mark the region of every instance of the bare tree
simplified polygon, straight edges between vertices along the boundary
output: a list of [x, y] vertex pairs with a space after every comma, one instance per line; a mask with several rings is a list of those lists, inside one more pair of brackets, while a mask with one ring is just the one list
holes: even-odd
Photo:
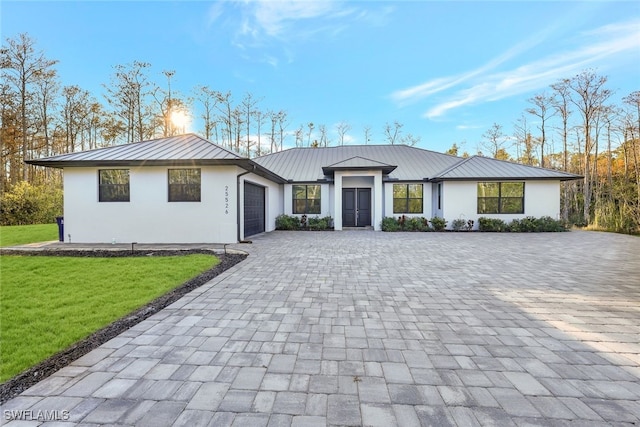
[[308, 129], [307, 136], [307, 146], [311, 146], [311, 138], [314, 127], [314, 123], [310, 122], [307, 125]]
[[254, 117], [256, 126], [257, 140], [257, 145], [256, 156], [262, 156], [262, 144], [261, 140], [262, 126], [265, 120], [265, 114], [259, 110], [254, 111]]
[[278, 126], [279, 134], [280, 150], [282, 150], [284, 146], [284, 140], [286, 135], [285, 131], [289, 124], [287, 114], [287, 112], [281, 109], [278, 113]]
[[386, 139], [389, 144], [393, 145], [397, 142], [402, 131], [403, 124], [399, 123], [398, 121], [394, 121], [393, 125], [390, 125], [388, 122], [386, 123], [383, 131]]
[[89, 101], [89, 95], [88, 91], [84, 90], [79, 87], [75, 86], [65, 86], [63, 89], [64, 102], [63, 107], [63, 120], [65, 132], [66, 146], [66, 152], [72, 152], [76, 151], [76, 144], [83, 126], [83, 121], [89, 113], [86, 108]]
[[251, 124], [252, 120], [255, 116], [256, 109], [255, 108], [260, 100], [253, 97], [251, 93], [247, 92], [244, 97], [241, 103], [244, 117], [244, 121], [246, 125], [246, 149], [247, 157], [250, 157], [250, 148], [252, 144], [250, 140], [251, 130]]
[[492, 157], [497, 159], [501, 157], [504, 161], [504, 154], [505, 150], [504, 147], [505, 136], [502, 130], [502, 126], [496, 123], [495, 123], [481, 136], [484, 138], [481, 144], [482, 147], [487, 149], [491, 154]]
[[415, 146], [420, 142], [421, 138], [420, 136], [414, 136], [413, 134], [409, 133], [401, 138], [401, 143], [410, 146]]
[[366, 145], [370, 142], [371, 132], [371, 126], [369, 125], [365, 125], [363, 129], [364, 133], [364, 137], [365, 145]]
[[124, 122], [126, 130], [126, 142], [142, 141], [153, 135], [154, 126], [152, 120], [153, 115], [147, 101], [150, 85], [147, 74], [147, 70], [151, 65], [145, 62], [135, 61], [131, 64], [114, 66], [115, 72], [112, 76], [110, 85], [104, 85], [107, 91], [107, 100], [114, 110], [115, 114]]
[[224, 146], [225, 138], [226, 138], [226, 142], [229, 149], [234, 150], [233, 135], [234, 120], [233, 113], [234, 110], [231, 92], [227, 91], [226, 93], [216, 92], [217, 100], [215, 106], [220, 113], [221, 121], [225, 127], [223, 131], [222, 140]]
[[569, 109], [569, 105], [571, 96], [569, 82], [570, 84], [570, 79], [564, 79], [551, 86], [556, 94], [553, 105], [556, 110], [557, 114], [559, 114], [562, 122], [561, 134], [563, 143], [563, 170], [568, 171], [568, 140], [569, 128], [568, 123], [571, 112]]
[[303, 125], [299, 125], [301, 126], [296, 130], [294, 134], [295, 136], [295, 146], [298, 147], [303, 147], [304, 128]]
[[535, 116], [541, 121], [538, 127], [541, 132], [540, 140], [540, 166], [545, 167], [544, 155], [546, 142], [546, 121], [555, 114], [552, 108], [554, 104], [554, 100], [553, 96], [549, 96], [544, 93], [538, 94], [527, 101], [535, 106], [526, 110], [530, 114]]
[[[11, 85], [18, 95], [19, 101], [19, 117], [21, 125], [22, 159], [26, 160], [30, 155], [32, 142], [29, 129], [33, 127], [33, 121], [27, 112], [33, 97], [33, 84], [51, 71], [52, 67], [59, 61], [47, 59], [42, 51], [37, 52], [35, 48], [35, 41], [25, 33], [18, 35], [16, 39], [7, 39], [6, 44], [0, 51], [0, 63], [2, 70], [2, 79]], [[29, 169], [24, 165], [22, 177], [25, 181], [29, 179]]]
[[636, 220], [640, 225], [640, 163], [639, 159], [640, 153], [640, 91], [635, 91], [623, 98], [623, 102], [629, 106], [631, 110], [627, 116], [628, 118], [628, 125], [624, 127], [626, 132], [630, 134], [630, 138], [625, 138], [632, 143], [631, 144], [632, 155], [634, 159], [635, 173], [635, 181], [637, 194], [636, 201]]
[[611, 91], [604, 87], [607, 81], [606, 77], [596, 75], [594, 71], [590, 70], [585, 70], [569, 81], [569, 86], [572, 91], [572, 95], [570, 100], [577, 108], [582, 117], [582, 127], [584, 139], [584, 160], [583, 164], [584, 168], [583, 195], [584, 195], [583, 218], [586, 225], [590, 224], [591, 202], [591, 178], [590, 157], [594, 147], [593, 130], [597, 116], [596, 116], [606, 100], [611, 96]]
[[344, 144], [345, 135], [352, 129], [351, 125], [347, 122], [343, 120], [336, 124], [336, 130], [338, 134], [339, 140], [340, 145], [343, 146]]
[[40, 79], [35, 82], [36, 92], [35, 90], [36, 115], [43, 141], [38, 145], [37, 149], [44, 149], [38, 153], [45, 156], [50, 155], [53, 144], [51, 133], [57, 106], [57, 100], [60, 91], [60, 87], [56, 70], [50, 69], [43, 72]]
[[214, 111], [218, 102], [219, 102], [220, 96], [219, 92], [213, 90], [206, 86], [199, 86], [194, 89], [195, 94], [195, 98], [199, 103], [202, 108], [201, 118], [204, 120], [204, 137], [209, 140], [215, 135], [215, 141], [218, 142], [218, 135]]
[[322, 147], [328, 147], [329, 145], [329, 138], [328, 140], [326, 125], [322, 124], [323, 125], [319, 125], [319, 131], [320, 135], [319, 140], [319, 146]]

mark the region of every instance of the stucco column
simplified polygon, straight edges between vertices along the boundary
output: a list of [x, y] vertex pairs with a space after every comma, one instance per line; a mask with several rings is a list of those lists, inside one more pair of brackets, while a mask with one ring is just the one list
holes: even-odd
[[342, 230], [342, 175], [340, 172], [336, 171], [334, 175], [334, 230]]
[[379, 231], [381, 230], [381, 225], [383, 209], [383, 190], [382, 175], [382, 171], [377, 171], [374, 176], [374, 211], [373, 224], [374, 230]]

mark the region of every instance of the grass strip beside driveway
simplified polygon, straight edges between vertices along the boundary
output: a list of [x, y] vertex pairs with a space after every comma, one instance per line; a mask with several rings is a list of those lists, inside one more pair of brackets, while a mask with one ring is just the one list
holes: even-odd
[[4, 226], [0, 227], [0, 247], [20, 245], [31, 243], [58, 240], [58, 227], [56, 223], [51, 224], [24, 225], [16, 226]]
[[0, 291], [0, 348], [2, 361], [0, 371], [0, 383], [60, 351], [125, 315], [182, 284], [186, 281], [212, 268], [220, 262], [216, 256], [201, 254], [182, 256], [103, 258], [28, 256], [3, 255], [1, 259], [2, 271]]

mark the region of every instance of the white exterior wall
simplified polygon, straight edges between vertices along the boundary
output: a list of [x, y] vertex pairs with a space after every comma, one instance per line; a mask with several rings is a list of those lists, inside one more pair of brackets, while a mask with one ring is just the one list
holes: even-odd
[[130, 202], [98, 202], [98, 170], [108, 168], [65, 168], [64, 173], [64, 233], [66, 242], [81, 243], [110, 243], [114, 240], [119, 243], [232, 243], [237, 241], [237, 175], [243, 171], [235, 166], [202, 166], [201, 171], [201, 202], [168, 202], [168, 167], [130, 167]]
[[[389, 217], [397, 217], [404, 215], [407, 217], [424, 217], [428, 219], [434, 216], [434, 211], [433, 209], [434, 205], [432, 193], [432, 184], [418, 181], [419, 182], [405, 182], [399, 183], [389, 182], [385, 183], [384, 194], [385, 198], [384, 203], [384, 216]], [[421, 184], [423, 187], [423, 213], [393, 213], [393, 184]]]
[[[265, 187], [265, 232], [275, 231], [275, 219], [283, 210], [282, 186], [273, 182], [258, 175], [252, 173], [240, 176], [240, 200], [244, 201], [244, 182]], [[244, 207], [242, 204], [240, 215], [240, 239], [244, 241]]]
[[477, 214], [477, 181], [448, 181], [442, 182], [442, 217], [448, 221], [448, 228], [455, 219], [475, 220], [474, 229], [478, 229], [478, 218], [482, 217], [503, 219], [507, 224], [514, 219], [519, 219], [529, 216], [539, 217], [549, 216], [557, 220], [560, 216], [560, 182], [555, 180], [549, 181], [525, 181], [524, 200], [525, 207], [524, 214]]

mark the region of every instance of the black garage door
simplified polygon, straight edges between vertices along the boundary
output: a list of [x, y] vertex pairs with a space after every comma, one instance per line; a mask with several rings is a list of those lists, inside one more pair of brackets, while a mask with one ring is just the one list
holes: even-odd
[[244, 234], [245, 238], [265, 231], [265, 188], [245, 182], [244, 185]]

